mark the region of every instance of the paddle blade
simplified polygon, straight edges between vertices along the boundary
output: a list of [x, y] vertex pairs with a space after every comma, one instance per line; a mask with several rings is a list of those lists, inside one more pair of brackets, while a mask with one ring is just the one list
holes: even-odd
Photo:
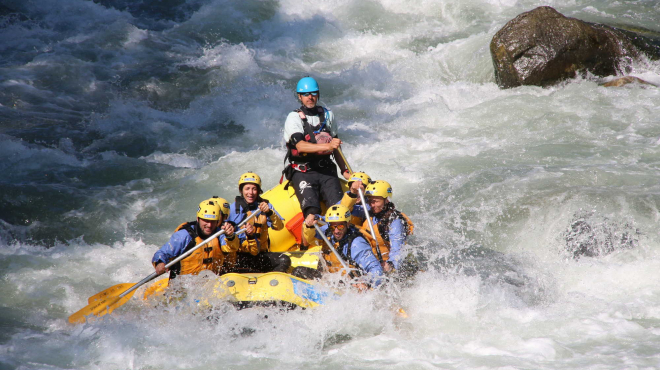
[[143, 299], [147, 299], [155, 294], [159, 294], [163, 293], [166, 288], [168, 287], [169, 283], [169, 278], [165, 278], [158, 281], [147, 288], [144, 293], [143, 298]]
[[104, 290], [88, 298], [88, 304], [92, 304], [94, 302], [113, 296], [117, 296], [132, 287], [136, 283], [121, 283], [123, 284], [118, 284]]
[[68, 319], [69, 323], [75, 324], [78, 323], [85, 323], [88, 316], [95, 316], [100, 317], [112, 312], [117, 308], [125, 304], [132, 297], [135, 292], [135, 290], [125, 296], [120, 298], [119, 296], [112, 296], [92, 303], [73, 314]]

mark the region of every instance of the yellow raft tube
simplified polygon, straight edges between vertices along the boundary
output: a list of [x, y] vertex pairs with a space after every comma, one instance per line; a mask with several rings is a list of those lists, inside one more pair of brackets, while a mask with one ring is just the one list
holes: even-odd
[[[330, 294], [327, 290], [319, 289], [314, 281], [302, 279], [286, 273], [276, 272], [267, 273], [230, 273], [218, 276], [213, 291], [214, 298], [227, 299], [241, 308], [249, 307], [255, 305], [265, 305], [280, 304], [290, 308], [294, 307], [311, 308], [321, 305], [329, 298]], [[292, 268], [299, 266], [314, 268], [318, 267], [320, 247], [315, 247], [303, 252], [287, 252], [292, 261]], [[158, 281], [145, 290], [144, 299], [161, 295], [169, 286], [169, 277]]]

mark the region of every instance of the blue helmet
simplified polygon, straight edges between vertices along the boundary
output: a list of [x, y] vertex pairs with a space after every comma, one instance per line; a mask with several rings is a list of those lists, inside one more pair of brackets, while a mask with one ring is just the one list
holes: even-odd
[[297, 82], [296, 92], [298, 93], [317, 92], [319, 91], [319, 86], [317, 82], [314, 78], [310, 77], [305, 77], [301, 79], [300, 79], [298, 83]]

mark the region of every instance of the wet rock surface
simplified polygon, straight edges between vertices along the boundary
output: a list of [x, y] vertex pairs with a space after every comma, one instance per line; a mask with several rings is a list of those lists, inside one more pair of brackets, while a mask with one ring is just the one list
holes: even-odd
[[638, 247], [640, 231], [628, 223], [618, 223], [592, 212], [580, 212], [575, 214], [568, 229], [563, 234], [563, 238], [565, 242], [566, 250], [573, 258], [578, 259], [583, 256], [588, 257], [597, 257], [607, 255], [619, 250], [630, 249]]
[[624, 86], [630, 84], [639, 84], [643, 85], [656, 86], [656, 85], [636, 77], [630, 76], [624, 76], [626, 77], [617, 78], [602, 84], [602, 86], [607, 87], [619, 87]]
[[553, 8], [545, 6], [521, 14], [509, 22], [495, 34], [490, 45], [497, 83], [502, 88], [508, 88], [524, 85], [548, 86], [569, 78], [574, 78], [576, 74], [588, 72], [601, 77], [625, 73], [626, 66], [632, 61], [644, 55], [652, 59], [660, 58], [660, 36], [650, 31], [643, 33], [620, 29], [605, 25], [588, 23], [574, 18], [565, 17]]

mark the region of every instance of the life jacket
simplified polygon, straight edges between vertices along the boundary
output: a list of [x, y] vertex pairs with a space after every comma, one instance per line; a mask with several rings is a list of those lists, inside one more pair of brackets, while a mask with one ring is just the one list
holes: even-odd
[[[355, 227], [359, 228], [363, 225], [365, 218], [364, 212], [362, 212], [359, 216], [351, 214], [351, 216], [350, 223], [354, 225]], [[364, 206], [362, 205], [363, 208], [362, 208], [364, 211]]]
[[[294, 169], [305, 173], [308, 168], [331, 166], [333, 163], [330, 158], [331, 153], [326, 154], [310, 153], [300, 153], [294, 144], [286, 142], [287, 152], [284, 162], [288, 161], [293, 165]], [[320, 124], [315, 127], [312, 127], [303, 111], [300, 108], [293, 111], [298, 113], [303, 123], [303, 127], [304, 141], [315, 144], [317, 143], [316, 136], [322, 133], [331, 135], [329, 127], [326, 125], [327, 121], [327, 109], [320, 106], [316, 106], [320, 120]]]
[[[413, 234], [414, 229], [414, 225], [407, 215], [402, 212], [395, 209], [394, 204], [389, 202], [386, 210], [382, 211], [383, 215], [374, 226], [374, 233], [378, 242], [378, 248], [382, 257], [383, 261], [388, 261], [390, 250], [389, 229], [391, 222], [397, 219], [402, 220], [406, 237]], [[368, 222], [372, 221], [368, 219], [364, 221], [364, 222], [360, 230], [367, 241], [371, 244], [374, 255], [378, 257], [378, 251], [374, 240], [371, 235]]]
[[[170, 267], [170, 279], [174, 279], [177, 275], [196, 274], [204, 270], [209, 270], [219, 275], [222, 271], [223, 264], [225, 259], [225, 255], [222, 251], [218, 238], [215, 238], [204, 246], [197, 249], [192, 254]], [[198, 234], [194, 226], [198, 227], [196, 221], [183, 223], [174, 231], [186, 230], [192, 239], [182, 252], [184, 253], [204, 241]]]
[[[349, 230], [342, 240], [336, 241], [333, 245], [335, 249], [342, 257], [344, 261], [348, 264], [349, 268], [361, 270], [357, 263], [351, 258], [351, 249], [353, 241], [357, 238], [363, 236], [359, 230], [349, 225]], [[323, 249], [323, 255], [328, 267], [328, 271], [332, 273], [337, 272], [343, 269], [343, 266], [334, 253], [326, 246]], [[330, 240], [332, 233], [331, 229], [329, 227], [325, 232], [326, 237]], [[347, 249], [344, 254], [342, 245], [347, 244]]]
[[[250, 252], [250, 243], [258, 243], [259, 252], [268, 252], [270, 249], [270, 242], [268, 230], [268, 217], [262, 213], [249, 221], [247, 221], [255, 227], [255, 233], [245, 239], [241, 245], [238, 252], [244, 253], [246, 252]], [[243, 214], [247, 215], [243, 219], [248, 217], [259, 208], [256, 206], [262, 202], [270, 203], [269, 201], [260, 197], [250, 206], [241, 195], [235, 198], [235, 208], [237, 213]]]

